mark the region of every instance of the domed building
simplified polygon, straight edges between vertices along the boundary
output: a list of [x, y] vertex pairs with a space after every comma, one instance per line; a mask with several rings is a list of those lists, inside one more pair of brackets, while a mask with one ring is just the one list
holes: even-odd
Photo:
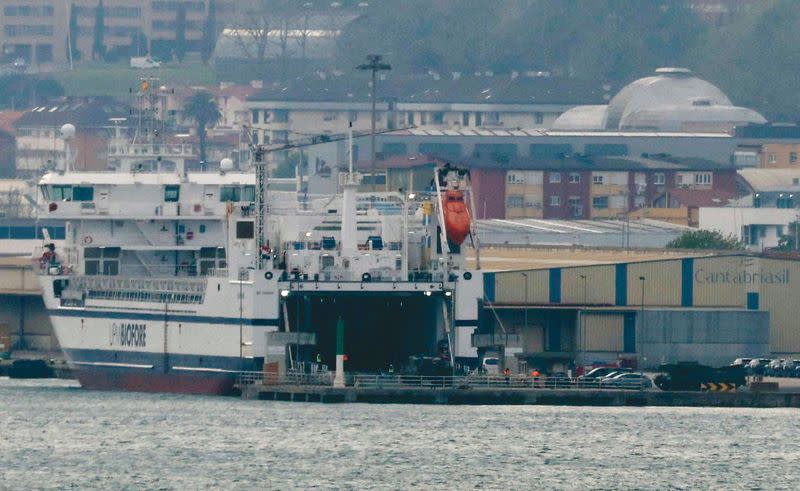
[[551, 129], [567, 131], [646, 131], [669, 132], [729, 132], [733, 127], [752, 123], [764, 124], [766, 120], [757, 112], [747, 108], [734, 106], [728, 97], [716, 86], [693, 75], [690, 70], [683, 68], [658, 68], [655, 75], [637, 80], [626, 86], [604, 106], [577, 106], [563, 113], [554, 123]]

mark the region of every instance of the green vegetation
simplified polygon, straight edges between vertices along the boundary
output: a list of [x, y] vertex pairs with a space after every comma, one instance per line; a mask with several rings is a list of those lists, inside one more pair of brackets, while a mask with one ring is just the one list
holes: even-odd
[[0, 109], [11, 108], [18, 110], [24, 109], [38, 105], [47, 99], [64, 95], [64, 88], [55, 80], [51, 78], [38, 78], [27, 75], [19, 74], [14, 75], [0, 76]]
[[201, 164], [206, 164], [206, 140], [207, 134], [205, 129], [209, 126], [213, 126], [223, 117], [216, 102], [211, 94], [205, 91], [200, 91], [195, 93], [186, 100], [184, 110], [186, 116], [193, 119], [197, 125], [197, 132], [199, 140], [200, 160]]
[[155, 77], [161, 80], [161, 83], [200, 86], [200, 85], [211, 86], [217, 83], [216, 71], [213, 67], [195, 63], [174, 64], [168, 63], [157, 69], [133, 69], [129, 67], [129, 61], [125, 61], [117, 64], [98, 63], [76, 66], [76, 70], [56, 73], [52, 76], [62, 84], [67, 94], [78, 96], [103, 95], [122, 97], [127, 97], [128, 89], [135, 86], [139, 78], [146, 77]]
[[733, 235], [723, 236], [720, 232], [705, 230], [694, 230], [685, 232], [679, 237], [668, 243], [666, 247], [674, 249], [699, 249], [722, 250], [743, 250], [745, 245]]
[[800, 91], [796, 90], [797, 67], [800, 63], [800, 2], [793, 0], [763, 0], [756, 2], [728, 2], [731, 11], [719, 24], [703, 18], [689, 7], [690, 0], [504, 0], [502, 8], [484, 0], [407, 0], [372, 2], [368, 13], [345, 28], [339, 38], [337, 66], [355, 66], [368, 53], [381, 53], [397, 73], [493, 71], [498, 74], [530, 70], [583, 79], [623, 84], [651, 73], [656, 67], [685, 66], [721, 88], [738, 104], [758, 110], [769, 119], [794, 121], [800, 119]]

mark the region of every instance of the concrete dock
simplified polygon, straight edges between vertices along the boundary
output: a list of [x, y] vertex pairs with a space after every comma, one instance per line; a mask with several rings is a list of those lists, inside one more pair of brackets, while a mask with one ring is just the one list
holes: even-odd
[[269, 400], [303, 402], [343, 403], [411, 404], [474, 405], [552, 405], [575, 406], [656, 406], [779, 408], [784, 407], [800, 408], [800, 392], [755, 392], [744, 390], [733, 392], [693, 392], [683, 391], [667, 392], [656, 389], [646, 390], [538, 389], [500, 388], [432, 388], [418, 387], [364, 388], [350, 387], [340, 388], [313, 386], [297, 386], [253, 384], [241, 387], [241, 398], [252, 400]]

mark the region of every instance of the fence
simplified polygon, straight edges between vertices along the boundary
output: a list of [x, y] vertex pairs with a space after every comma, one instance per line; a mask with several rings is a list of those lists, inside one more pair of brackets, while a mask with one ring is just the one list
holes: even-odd
[[[649, 379], [617, 380], [579, 380], [561, 376], [555, 377], [531, 377], [524, 375], [511, 375], [507, 377], [502, 375], [432, 376], [381, 374], [368, 374], [354, 373], [345, 375], [346, 386], [355, 388], [368, 389], [398, 388], [405, 389], [423, 388], [488, 389], [565, 389], [578, 390], [587, 389], [598, 390], [602, 389], [625, 390], [644, 390], [653, 387]], [[270, 385], [315, 386], [321, 387], [332, 386], [334, 373], [326, 371], [314, 373], [302, 373], [290, 372], [282, 375], [268, 372], [240, 372], [237, 382], [240, 386], [257, 384]]]

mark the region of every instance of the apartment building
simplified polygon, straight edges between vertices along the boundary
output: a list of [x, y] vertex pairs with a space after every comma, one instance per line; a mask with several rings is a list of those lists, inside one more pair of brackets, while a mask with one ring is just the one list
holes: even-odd
[[108, 144], [112, 133], [109, 119], [114, 118], [125, 118], [128, 114], [127, 107], [107, 98], [83, 98], [81, 99], [65, 99], [51, 105], [35, 107], [26, 112], [15, 121], [14, 125], [16, 137], [16, 176], [37, 176], [47, 168], [64, 169], [67, 153], [65, 143], [60, 134], [60, 128], [67, 123], [73, 124], [77, 129], [71, 148], [74, 160], [72, 164], [76, 170], [107, 170]]
[[[0, 0], [0, 62], [6, 63], [22, 58], [28, 65], [66, 64], [70, 62], [69, 37], [75, 35], [73, 60], [91, 58], [97, 7], [102, 3], [104, 11], [104, 44], [107, 52], [119, 47], [144, 46], [149, 53], [169, 54], [175, 39], [178, 12], [182, 5], [186, 14], [186, 28], [185, 37], [190, 51], [198, 51], [210, 0], [102, 0]], [[230, 18], [247, 3], [230, 0], [215, 0], [218, 18]], [[70, 33], [70, 19], [73, 14], [73, 8], [77, 27]]]
[[[447, 75], [403, 76], [381, 75], [377, 83], [376, 127], [382, 129], [425, 128], [443, 135], [450, 130], [472, 129], [481, 131], [547, 128], [562, 113], [577, 104], [602, 101], [612, 87], [603, 84], [517, 73], [501, 76], [485, 72], [468, 75], [453, 73]], [[264, 144], [278, 144], [310, 135], [333, 135], [346, 133], [351, 121], [355, 132], [369, 131], [371, 124], [371, 90], [367, 74], [361, 77], [319, 73], [315, 76], [296, 79], [288, 82], [265, 83], [263, 90], [247, 99], [251, 115], [250, 123]], [[395, 150], [397, 154], [406, 153], [400, 148], [394, 149], [384, 148], [387, 156]]]

